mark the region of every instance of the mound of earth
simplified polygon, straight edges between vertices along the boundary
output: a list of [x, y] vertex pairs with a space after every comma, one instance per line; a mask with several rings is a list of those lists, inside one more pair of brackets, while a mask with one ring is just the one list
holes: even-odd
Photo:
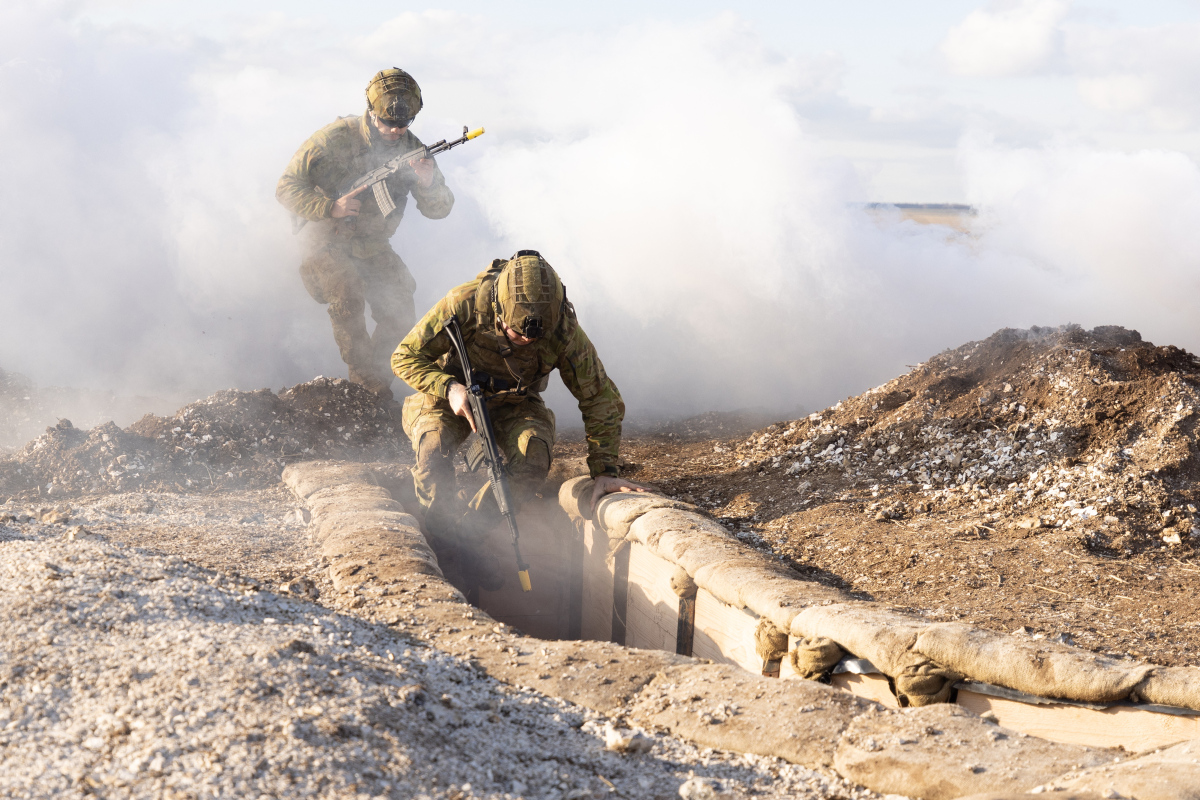
[[392, 404], [381, 401], [374, 393], [350, 381], [322, 377], [291, 387], [277, 395], [266, 389], [251, 392], [221, 391], [204, 400], [189, 404], [170, 418], [147, 415], [123, 430], [111, 421], [83, 431], [65, 419], [0, 462], [0, 497], [56, 499], [87, 493], [123, 492], [136, 489], [176, 490], [259, 487], [278, 483], [281, 468], [293, 458], [328, 458], [356, 460], [396, 460], [407, 454], [392, 418]]
[[1007, 329], [937, 356], [893, 381], [802, 419], [773, 424], [741, 440], [679, 439], [652, 436], [627, 440], [625, 452], [636, 468], [631, 475], [708, 510], [751, 543], [772, 551], [805, 575], [940, 619], [960, 619], [996, 629], [1068, 639], [1096, 650], [1172, 664], [1194, 663], [1200, 630], [1200, 564], [1190, 561], [1200, 541], [1200, 430], [1200, 359], [1176, 347], [1157, 347], [1123, 327]]

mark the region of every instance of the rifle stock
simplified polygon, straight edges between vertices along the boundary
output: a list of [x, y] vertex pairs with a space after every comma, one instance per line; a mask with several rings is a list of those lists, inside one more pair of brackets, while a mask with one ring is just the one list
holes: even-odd
[[475, 378], [467, 352], [460, 325], [456, 317], [451, 317], [444, 327], [462, 366], [470, 409], [475, 422], [476, 431], [482, 441], [484, 450], [483, 456], [488, 469], [490, 484], [499, 509], [509, 527], [518, 570], [518, 575], [522, 591], [532, 591], [528, 570], [529, 566], [523, 560], [519, 546], [519, 534], [514, 506], [504, 467], [503, 455], [499, 447], [481, 386]]

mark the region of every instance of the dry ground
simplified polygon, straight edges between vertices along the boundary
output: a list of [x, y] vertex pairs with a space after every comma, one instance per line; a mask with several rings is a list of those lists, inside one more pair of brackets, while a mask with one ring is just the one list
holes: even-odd
[[[1200, 664], [1200, 562], [1196, 556], [1198, 487], [1197, 401], [1200, 367], [1190, 353], [1142, 342], [1136, 333], [1113, 327], [1090, 332], [1073, 329], [1006, 331], [942, 354], [892, 382], [804, 419], [784, 421], [752, 431], [734, 415], [713, 414], [625, 438], [624, 450], [632, 475], [712, 514], [747, 542], [775, 554], [803, 576], [939, 620], [960, 620], [995, 630], [1058, 639], [1100, 652], [1169, 665]], [[562, 455], [582, 454], [583, 441], [564, 437]]]

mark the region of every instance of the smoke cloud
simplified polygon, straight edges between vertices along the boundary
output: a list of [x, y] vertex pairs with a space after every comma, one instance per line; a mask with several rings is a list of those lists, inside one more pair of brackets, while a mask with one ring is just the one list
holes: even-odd
[[[453, 135], [463, 124], [487, 126], [488, 134], [440, 160], [459, 202], [448, 219], [430, 222], [411, 209], [393, 243], [419, 280], [418, 311], [498, 257], [520, 248], [538, 248], [561, 273], [585, 327], [635, 415], [652, 416], [757, 405], [785, 411], [819, 407], [883, 381], [939, 351], [1003, 327], [1073, 322], [1138, 327], [1148, 339], [1198, 347], [1186, 300], [1197, 295], [1199, 177], [1194, 161], [1173, 152], [1118, 153], [1061, 143], [1015, 151], [972, 133], [959, 146], [965, 193], [982, 210], [972, 236], [868, 213], [861, 205], [867, 190], [848, 161], [825, 156], [806, 113], [837, 93], [841, 64], [775, 53], [732, 14], [695, 24], [644, 23], [605, 36], [560, 34], [533, 46], [494, 20], [442, 12], [402, 14], [368, 36], [346, 39], [302, 20], [264, 19], [222, 40], [78, 22], [68, 4], [0, 9], [3, 52], [15, 54], [0, 66], [0, 161], [9, 180], [0, 186], [0, 267], [10, 309], [0, 320], [0, 366], [45, 384], [86, 385], [132, 393], [195, 397], [223, 388], [281, 387], [319, 374], [344, 375], [323, 309], [307, 298], [296, 272], [300, 253], [273, 185], [293, 152], [310, 133], [340, 114], [361, 114], [365, 81], [382, 66], [403, 66], [421, 81], [427, 104], [413, 130], [427, 142]], [[562, 389], [552, 397], [565, 425], [576, 417]]]

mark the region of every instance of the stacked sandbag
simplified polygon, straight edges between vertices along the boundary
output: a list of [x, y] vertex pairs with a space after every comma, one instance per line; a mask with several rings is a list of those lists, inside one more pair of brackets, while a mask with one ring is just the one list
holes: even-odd
[[307, 506], [314, 522], [313, 537], [330, 563], [330, 575], [339, 592], [374, 580], [382, 583], [402, 575], [422, 574], [442, 578], [436, 557], [420, 531], [418, 521], [393, 499], [387, 490], [379, 486], [371, 470], [362, 464], [331, 462], [306, 462], [290, 466], [283, 473], [283, 481]]
[[954, 684], [963, 678], [958, 671], [946, 668], [942, 663], [914, 650], [915, 643], [928, 624], [918, 618], [863, 602], [811, 607], [798, 614], [791, 625], [791, 633], [796, 638], [809, 641], [829, 639], [854, 656], [866, 659], [892, 679], [897, 697], [902, 706], [923, 706], [948, 701]]
[[1126, 699], [1151, 672], [1151, 666], [1117, 660], [1064, 644], [998, 633], [959, 623], [937, 623], [928, 626], [921, 632], [915, 644], [916, 651], [934, 661], [978, 681], [1006, 687], [1039, 696], [1095, 703], [1111, 703]]
[[1150, 671], [1131, 691], [1130, 699], [1136, 702], [1165, 705], [1200, 710], [1200, 668], [1192, 667], [1171, 667], [1153, 666]]

